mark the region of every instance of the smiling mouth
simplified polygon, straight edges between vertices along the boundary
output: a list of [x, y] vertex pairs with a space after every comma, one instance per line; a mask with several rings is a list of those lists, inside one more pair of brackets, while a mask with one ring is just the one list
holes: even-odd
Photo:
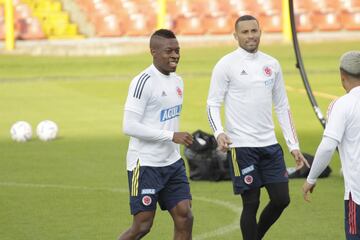
[[170, 67], [176, 67], [178, 63], [177, 61], [170, 61], [169, 64]]

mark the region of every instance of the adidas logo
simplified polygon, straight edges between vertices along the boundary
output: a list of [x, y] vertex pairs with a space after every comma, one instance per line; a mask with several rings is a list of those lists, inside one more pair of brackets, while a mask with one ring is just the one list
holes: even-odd
[[248, 75], [246, 71], [244, 70], [242, 70], [241, 75]]
[[163, 97], [167, 96], [166, 92], [164, 91], [162, 91], [162, 95], [161, 96]]

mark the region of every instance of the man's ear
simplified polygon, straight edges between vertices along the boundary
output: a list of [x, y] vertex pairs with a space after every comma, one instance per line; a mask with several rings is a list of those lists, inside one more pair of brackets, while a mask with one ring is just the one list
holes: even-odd
[[341, 83], [344, 89], [348, 92], [348, 88], [349, 82], [348, 83], [349, 78], [346, 73], [345, 73], [342, 71], [340, 71], [340, 75]]
[[235, 31], [233, 34], [233, 35], [236, 41], [237, 40], [238, 42], [238, 37]]
[[150, 52], [152, 56], [155, 56], [156, 52], [156, 50], [152, 48], [150, 48]]
[[342, 82], [345, 82], [348, 78], [348, 76], [342, 71], [340, 71], [340, 77]]

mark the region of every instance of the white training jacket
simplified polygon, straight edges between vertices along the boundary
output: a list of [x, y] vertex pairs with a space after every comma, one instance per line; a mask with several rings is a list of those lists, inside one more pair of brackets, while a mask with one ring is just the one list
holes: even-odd
[[356, 204], [360, 205], [360, 123], [360, 86], [359, 86], [352, 89], [345, 95], [334, 101], [329, 105], [328, 114], [328, 119], [321, 143], [318, 148], [309, 174], [307, 180], [309, 183], [314, 184], [317, 178], [330, 162], [331, 157], [337, 146], [338, 146], [344, 179], [345, 190], [344, 195], [345, 200], [350, 200], [350, 193], [353, 200]]
[[132, 171], [135, 167], [138, 160], [141, 166], [146, 166], [161, 167], [170, 165], [181, 158], [179, 145], [171, 141], [175, 132], [179, 131], [179, 117], [181, 112], [183, 99], [183, 80], [175, 73], [170, 73], [170, 75], [165, 75], [158, 71], [154, 65], [151, 66], [134, 78], [130, 85], [124, 111], [123, 129], [124, 133], [130, 136], [129, 146], [127, 154], [127, 170]]
[[[232, 142], [231, 147], [262, 147], [272, 145], [277, 143], [272, 115], [272, 107], [273, 105], [287, 145], [290, 151], [299, 149], [299, 145], [289, 106], [280, 65], [278, 61], [272, 57], [260, 51], [251, 54], [240, 47], [234, 51], [226, 55], [218, 61], [213, 70], [207, 102], [208, 119], [216, 137], [221, 133], [225, 132], [230, 138]], [[225, 107], [226, 131], [224, 130], [221, 121], [220, 109], [223, 103]]]

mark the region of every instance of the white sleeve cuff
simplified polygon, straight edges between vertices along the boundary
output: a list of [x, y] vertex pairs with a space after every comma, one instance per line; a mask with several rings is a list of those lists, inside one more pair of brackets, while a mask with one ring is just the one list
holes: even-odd
[[317, 179], [309, 178], [307, 178], [307, 182], [310, 184], [314, 185], [316, 183]]
[[171, 141], [173, 140], [174, 132], [172, 131], [167, 131], [163, 130], [166, 131], [164, 133], [167, 137], [168, 140]]
[[210, 126], [214, 133], [214, 136], [217, 138], [218, 135], [223, 132], [223, 128], [221, 124], [220, 107], [208, 106], [207, 105], [207, 110], [208, 118], [210, 125]]
[[300, 150], [299, 143], [294, 143], [296, 144], [288, 144], [288, 148], [290, 153], [294, 150]]

